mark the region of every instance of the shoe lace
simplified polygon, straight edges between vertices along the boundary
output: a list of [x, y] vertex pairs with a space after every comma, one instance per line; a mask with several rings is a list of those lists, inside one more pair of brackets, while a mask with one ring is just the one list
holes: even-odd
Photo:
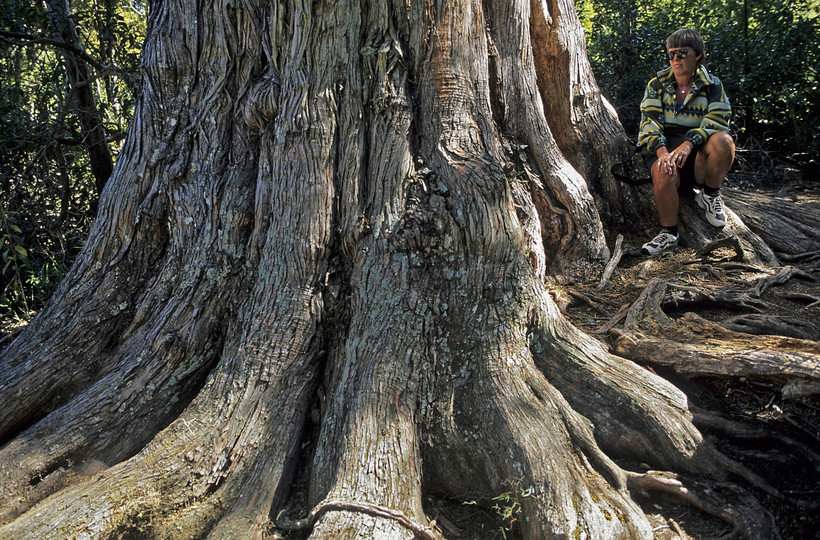
[[714, 213], [719, 214], [723, 213], [722, 200], [719, 194], [712, 199], [712, 204], [714, 211]]
[[652, 240], [652, 244], [656, 246], [660, 246], [673, 240], [673, 236], [666, 232], [661, 232]]

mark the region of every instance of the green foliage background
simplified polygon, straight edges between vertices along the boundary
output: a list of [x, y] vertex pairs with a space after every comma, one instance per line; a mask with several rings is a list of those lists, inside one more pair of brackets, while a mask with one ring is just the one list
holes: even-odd
[[[0, 331], [29, 319], [56, 287], [84, 242], [98, 197], [72, 96], [73, 90], [62, 58], [63, 50], [37, 39], [55, 39], [55, 29], [50, 23], [42, 0], [0, 0], [0, 163], [0, 288]], [[114, 157], [133, 110], [137, 90], [139, 55], [145, 33], [145, 5], [143, 0], [74, 0], [71, 4], [72, 14], [85, 52], [110, 70], [91, 70], [90, 84]]]
[[[648, 79], [668, 64], [664, 57], [666, 35], [683, 26], [698, 29], [707, 41], [707, 67], [725, 82], [735, 113], [734, 127], [740, 147], [749, 155], [768, 156], [765, 166], [773, 170], [776, 156], [811, 164], [820, 149], [820, 88], [817, 72], [820, 32], [820, 0], [704, 0], [694, 3], [665, 0], [575, 0], [586, 34], [589, 57], [601, 89], [614, 105], [627, 132], [636, 136], [639, 116], [638, 106]], [[55, 38], [43, 0], [0, 0], [0, 254], [0, 334], [29, 319], [56, 287], [85, 240], [98, 198], [78, 120], [71, 101], [72, 90], [59, 47], [20, 36]], [[85, 53], [110, 69], [91, 69], [90, 85], [114, 155], [133, 111], [138, 85], [139, 54], [145, 34], [147, 0], [73, 0], [70, 7]]]
[[820, 50], [820, 2], [816, 0], [702, 0], [698, 2], [683, 2], [672, 0], [576, 0], [576, 6], [585, 30], [589, 57], [597, 80], [603, 92], [615, 107], [627, 132], [636, 136], [639, 120], [639, 104], [647, 82], [659, 70], [669, 65], [664, 56], [666, 37], [677, 29], [686, 27], [698, 30], [706, 42], [706, 67], [724, 82], [733, 107], [735, 132], [740, 147], [792, 156], [804, 162], [816, 158], [820, 149], [820, 91], [817, 69]]

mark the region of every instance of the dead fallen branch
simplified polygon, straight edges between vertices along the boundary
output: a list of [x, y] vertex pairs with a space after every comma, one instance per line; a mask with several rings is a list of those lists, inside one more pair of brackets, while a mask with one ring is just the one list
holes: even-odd
[[606, 266], [599, 282], [595, 289], [600, 292], [606, 285], [624, 253], [622, 248], [623, 240], [623, 236], [618, 234], [612, 256]]

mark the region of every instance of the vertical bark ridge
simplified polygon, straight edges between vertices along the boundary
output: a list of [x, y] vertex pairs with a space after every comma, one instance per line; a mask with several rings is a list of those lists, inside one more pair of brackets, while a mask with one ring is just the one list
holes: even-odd
[[[118, 365], [119, 356], [106, 349], [121, 345], [122, 334], [140, 318], [157, 308], [150, 303], [134, 306], [134, 298], [148, 299], [155, 288], [154, 300], [165, 301], [174, 287], [166, 281], [179, 271], [162, 263], [181, 264], [175, 254], [202, 251], [214, 240], [190, 239], [203, 232], [189, 225], [200, 221], [219, 197], [219, 188], [198, 190], [201, 183], [226, 173], [227, 155], [232, 157], [231, 171], [240, 172], [253, 161], [252, 150], [235, 141], [227, 148], [217, 147], [216, 140], [225, 141], [232, 128], [231, 102], [224, 99], [211, 107], [213, 132], [191, 135], [203, 113], [197, 96], [217, 93], [208, 89], [215, 81], [195, 73], [197, 48], [190, 49], [192, 28], [180, 28], [180, 34], [153, 33], [144, 51], [144, 89], [119, 163], [101, 197], [100, 210], [81, 255], [47, 307], [23, 335], [4, 352], [0, 388], [9, 399], [0, 414], [0, 435], [8, 437], [73, 398]], [[191, 208], [189, 213], [179, 207], [192, 193], [179, 187], [189, 181], [206, 207]], [[168, 26], [179, 21], [170, 15], [165, 4], [152, 11], [152, 25]], [[234, 237], [231, 241], [219, 240], [235, 255], [242, 255], [235, 245], [242, 233], [241, 225], [227, 233]], [[233, 226], [246, 218], [240, 202], [225, 219]], [[32, 350], [50, 357], [52, 362], [29, 362]], [[221, 262], [200, 262], [194, 266], [221, 266]], [[170, 241], [181, 231], [190, 238], [175, 238], [176, 251]], [[189, 107], [200, 111], [193, 120], [187, 116]], [[224, 57], [242, 56], [234, 51], [225, 51]], [[226, 85], [217, 77], [217, 89]], [[199, 153], [193, 154], [195, 145], [200, 144]], [[214, 235], [218, 227], [207, 233]]]
[[[267, 205], [256, 212], [271, 215], [260, 249], [257, 277], [231, 328], [223, 357], [204, 388], [184, 413], [140, 453], [100, 477], [65, 492], [67, 509], [51, 514], [51, 519], [42, 519], [54, 502], [46, 503], [28, 513], [38, 526], [25, 525], [26, 519], [18, 520], [7, 529], [9, 534], [60, 535], [86, 527], [102, 531], [116, 531], [140, 512], [151, 513], [152, 520], [144, 526], [155, 535], [167, 534], [183, 524], [191, 527], [192, 535], [208, 531], [226, 511], [227, 520], [214, 531], [235, 531], [241, 524], [261, 534], [273, 499], [285, 491], [289, 464], [295, 456], [308, 400], [317, 371], [314, 340], [322, 306], [318, 292], [324, 273], [332, 214], [332, 165], [334, 125], [327, 117], [334, 104], [319, 80], [296, 94], [305, 98], [282, 104], [279, 118], [267, 135], [257, 183], [270, 194], [262, 199]], [[290, 93], [293, 87], [305, 87], [309, 52], [299, 48], [287, 61], [283, 84]], [[294, 33], [311, 31], [309, 18], [297, 13]], [[220, 509], [209, 503], [193, 509], [192, 503], [211, 495], [223, 499]], [[292, 205], [299, 200], [316, 211], [293, 216]], [[274, 472], [260, 481], [245, 482], [252, 470]], [[76, 493], [97, 494], [90, 506]], [[306, 125], [323, 125], [322, 130], [304, 129]], [[308, 115], [317, 115], [322, 121], [309, 122]], [[161, 478], [150, 471], [165, 471]], [[289, 255], [283, 260], [279, 249]], [[263, 503], [247, 505], [252, 499]], [[205, 136], [209, 149], [212, 140]]]
[[[167, 219], [167, 199], [150, 195], [151, 180], [140, 182], [140, 189], [133, 189], [133, 180], [120, 172], [129, 165], [142, 169], [137, 159], [125, 157], [121, 167], [115, 170], [101, 199], [99, 216], [77, 261], [41, 313], [18, 338], [3, 351], [4, 360], [0, 366], [0, 391], [5, 397], [5, 405], [0, 412], [0, 437], [4, 440], [69, 400], [113, 368], [117, 363], [106, 352], [111, 336], [119, 334], [133, 312], [133, 299], [158, 273], [157, 264], [164, 256], [169, 240], [169, 231], [165, 223]], [[132, 136], [124, 148], [124, 154], [130, 156], [135, 146]], [[45, 354], [51, 362], [34, 362], [32, 354]], [[139, 268], [137, 273], [130, 275], [129, 268]]]
[[[535, 70], [538, 75], [530, 80], [536, 80], [545, 98], [543, 102], [548, 120], [559, 145], [573, 165], [590, 183], [602, 174], [600, 158], [617, 152], [617, 147], [629, 144], [619, 126], [613, 110], [602, 96], [591, 74], [582, 27], [579, 22], [574, 4], [565, 0], [531, 0], [533, 12], [530, 31], [527, 39], [532, 41], [535, 51]], [[591, 146], [596, 147], [596, 152], [583, 151]]]
[[[99, 464], [112, 464], [133, 454], [170, 421], [201, 386], [204, 374], [220, 353], [225, 318], [230, 316], [236, 295], [219, 293], [223, 290], [237, 291], [237, 261], [243, 255], [251, 200], [246, 194], [256, 158], [247, 138], [232, 135], [234, 110], [229, 99], [215, 100], [210, 111], [218, 128], [208, 133], [192, 133], [195, 128], [179, 104], [188, 92], [218, 93], [207, 88], [225, 88], [223, 79], [200, 76], [164, 109], [166, 95], [145, 94], [126, 147], [127, 155], [139, 161], [143, 141], [152, 139], [142, 128], [160, 125], [172, 125], [150, 165], [126, 161], [121, 163], [107, 189], [97, 224], [84, 254], [105, 252], [115, 261], [102, 270], [93, 257], [83, 257], [63, 286], [72, 285], [69, 296], [54, 295], [60, 310], [83, 306], [69, 318], [84, 332], [72, 340], [76, 348], [83, 339], [92, 340], [85, 351], [96, 370], [79, 383], [76, 376], [44, 373], [53, 389], [29, 394], [44, 399], [66, 387], [77, 393], [65, 396], [65, 404], [1, 450], [5, 460], [20, 455], [22, 467], [4, 471], [3, 496], [15, 501], [21, 491], [32, 490], [21, 504], [5, 506], [4, 519], [32, 505], [85, 468], [80, 457]], [[136, 192], [144, 198], [141, 203], [133, 194], [131, 173], [144, 182]], [[36, 328], [26, 335], [37, 339], [51, 328]], [[131, 246], [148, 246], [159, 244], [153, 251], [130, 250]], [[11, 402], [11, 412], [24, 413], [27, 408]], [[163, 75], [171, 66], [151, 64]], [[76, 334], [69, 326], [55, 335]], [[20, 380], [38, 383], [30, 372]], [[98, 304], [109, 305], [109, 313], [100, 313]], [[66, 364], [58, 362], [44, 364], [49, 369]], [[154, 43], [156, 48], [169, 48], [166, 43]], [[179, 61], [189, 66], [191, 58]], [[145, 57], [153, 57], [149, 46]]]
[[465, 492], [479, 493], [488, 499], [510, 490], [512, 483], [525, 512], [522, 516], [525, 538], [548, 538], [585, 532], [605, 537], [628, 536], [648, 536], [648, 526], [642, 513], [612, 478], [615, 468], [610, 462], [597, 470], [602, 459], [599, 451], [585, 455], [577, 441], [583, 437], [586, 448], [593, 448], [591, 430], [539, 373], [527, 348], [526, 321], [528, 314], [525, 300], [516, 299], [512, 291], [517, 290], [530, 271], [524, 259], [509, 263], [487, 263], [481, 273], [448, 279], [443, 275], [431, 279], [439, 284], [443, 299], [450, 307], [446, 319], [433, 326], [438, 329], [435, 350], [447, 352], [437, 364], [433, 401], [422, 438], [427, 489], [438, 488], [456, 497]]
[[[402, 512], [421, 527], [426, 525], [421, 499], [421, 469], [416, 431], [418, 399], [424, 354], [424, 312], [419, 309], [419, 315], [409, 309], [408, 259], [405, 255], [384, 253], [374, 244], [374, 257], [353, 276], [354, 289], [351, 313], [351, 327], [344, 349], [336, 354], [328, 390], [327, 404], [314, 460], [310, 494], [310, 507], [327, 500], [342, 500], [357, 504], [369, 503]], [[414, 534], [396, 521], [361, 513], [334, 511], [332, 507], [315, 525], [311, 538], [355, 538], [362, 534], [376, 538], [413, 538]], [[386, 288], [394, 292], [388, 299], [379, 293]]]
[[560, 211], [541, 207], [541, 213], [550, 221], [561, 220], [561, 225], [541, 226], [544, 233], [543, 241], [550, 263], [548, 271], [551, 275], [582, 278], [591, 272], [590, 262], [607, 259], [608, 252], [595, 203], [582, 176], [573, 169], [568, 160], [579, 153], [577, 148], [560, 148], [552, 133], [565, 129], [569, 119], [545, 115], [544, 103], [551, 103], [559, 91], [554, 85], [536, 86], [536, 60], [543, 51], [533, 49], [530, 26], [530, 1], [519, 0], [515, 2], [485, 2], [489, 7], [489, 26], [499, 56], [496, 61], [500, 100], [505, 106], [503, 131], [527, 146], [526, 155], [532, 156], [538, 168], [540, 180], [531, 179], [530, 189], [537, 192], [539, 197], [550, 198]]
[[610, 167], [629, 158], [635, 146], [626, 139], [614, 110], [602, 95], [591, 73], [582, 29], [573, 4], [564, 0], [531, 0], [532, 12], [530, 31], [535, 60], [536, 80], [543, 100], [546, 116], [559, 146], [578, 172], [583, 176], [590, 190], [594, 194], [607, 233], [612, 227], [639, 226], [645, 221], [644, 216], [654, 213], [651, 197], [641, 197], [639, 188], [618, 182], [609, 171]]
[[[429, 79], [421, 77], [420, 92], [429, 114], [423, 130], [437, 146], [422, 148], [452, 197], [446, 197], [443, 206], [453, 218], [449, 230], [446, 226], [438, 234], [454, 236], [452, 253], [436, 252], [453, 271], [435, 278], [446, 299], [448, 323], [442, 321], [441, 338], [435, 350], [447, 351], [442, 367], [437, 370], [435, 409], [439, 413], [430, 420], [431, 448], [425, 447], [425, 467], [432, 471], [433, 482], [453, 491], [477, 486], [484, 494], [501, 488], [503, 482], [522, 475], [542, 486], [554, 486], [553, 499], [564, 501], [555, 511], [549, 510], [550, 496], [542, 490], [524, 518], [533, 528], [526, 533], [535, 538], [578, 526], [590, 528], [604, 519], [605, 510], [590, 502], [584, 510], [572, 509], [572, 493], [590, 492], [581, 498], [589, 502], [607, 492], [605, 499], [618, 500], [621, 514], [631, 513], [638, 524], [643, 517], [629, 500], [599, 481], [587, 488], [575, 483], [563, 484], [555, 470], [578, 472], [576, 479], [585, 478], [583, 460], [578, 459], [569, 445], [547, 448], [548, 443], [525, 445], [522, 440], [527, 422], [540, 417], [539, 425], [548, 425], [548, 415], [533, 403], [511, 415], [511, 406], [502, 405], [492, 389], [521, 385], [526, 359], [524, 335], [506, 336], [509, 303], [522, 276], [524, 242], [518, 231], [505, 229], [517, 221], [512, 208], [512, 195], [497, 164], [501, 157], [499, 141], [492, 126], [487, 87], [486, 45], [480, 37], [467, 43], [475, 48], [467, 55], [480, 60], [468, 66], [456, 62], [458, 55], [451, 50], [452, 43], [466, 35], [483, 36], [483, 23], [478, 14], [454, 16], [452, 22], [445, 13], [436, 23], [436, 36], [431, 42]], [[482, 131], [481, 145], [467, 135], [474, 126]], [[548, 455], [564, 455], [550, 473]], [[500, 434], [484, 424], [513, 426]], [[478, 268], [465, 264], [479, 253], [482, 261]], [[570, 437], [559, 429], [551, 440], [565, 441]], [[466, 21], [477, 21], [474, 29], [458, 27]], [[450, 324], [460, 330], [457, 335], [446, 335]], [[645, 533], [646, 525], [632, 525]], [[487, 303], [475, 304], [476, 299], [487, 299]], [[474, 91], [473, 80], [481, 84]]]
[[[325, 501], [345, 501], [360, 508], [368, 504], [399, 511], [421, 527], [427, 526], [421, 503], [421, 481], [415, 437], [415, 418], [421, 338], [418, 317], [408, 310], [408, 255], [395, 252], [391, 238], [401, 230], [400, 219], [405, 215], [412, 164], [408, 138], [411, 117], [407, 94], [407, 69], [404, 46], [398, 39], [392, 12], [384, 6], [371, 6], [362, 12], [368, 32], [350, 46], [352, 57], [361, 49], [360, 65], [365, 83], [360, 87], [362, 102], [354, 105], [368, 109], [367, 123], [343, 121], [352, 114], [341, 110], [340, 137], [342, 143], [338, 173], [347, 192], [342, 194], [341, 222], [347, 230], [342, 239], [353, 265], [348, 329], [343, 345], [332, 346], [328, 357], [327, 394], [310, 482], [309, 506], [321, 508]], [[310, 538], [353, 538], [362, 535], [383, 538], [413, 538], [413, 533], [398, 521], [330, 506], [317, 520]], [[350, 147], [363, 151], [364, 168], [351, 164]], [[352, 220], [359, 211], [365, 227]], [[344, 83], [353, 90], [355, 79]], [[393, 296], [380, 294], [387, 289]]]

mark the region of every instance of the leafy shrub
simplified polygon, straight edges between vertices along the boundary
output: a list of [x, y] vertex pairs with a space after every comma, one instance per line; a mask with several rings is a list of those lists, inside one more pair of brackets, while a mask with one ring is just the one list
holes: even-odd
[[[55, 39], [55, 33], [43, 3], [0, 0], [0, 252], [3, 256], [0, 277], [0, 331], [29, 319], [52, 293], [84, 243], [99, 195], [89, 167], [89, 156], [83, 144], [83, 134], [72, 96], [75, 91], [63, 61], [65, 50], [46, 41]], [[90, 79], [81, 83], [92, 87], [100, 121], [104, 125], [112, 155], [116, 156], [118, 145], [133, 110], [136, 92], [139, 55], [145, 31], [145, 8], [142, 0], [77, 0], [72, 2], [72, 15], [85, 53], [100, 63], [117, 69], [98, 70], [90, 66]]]

